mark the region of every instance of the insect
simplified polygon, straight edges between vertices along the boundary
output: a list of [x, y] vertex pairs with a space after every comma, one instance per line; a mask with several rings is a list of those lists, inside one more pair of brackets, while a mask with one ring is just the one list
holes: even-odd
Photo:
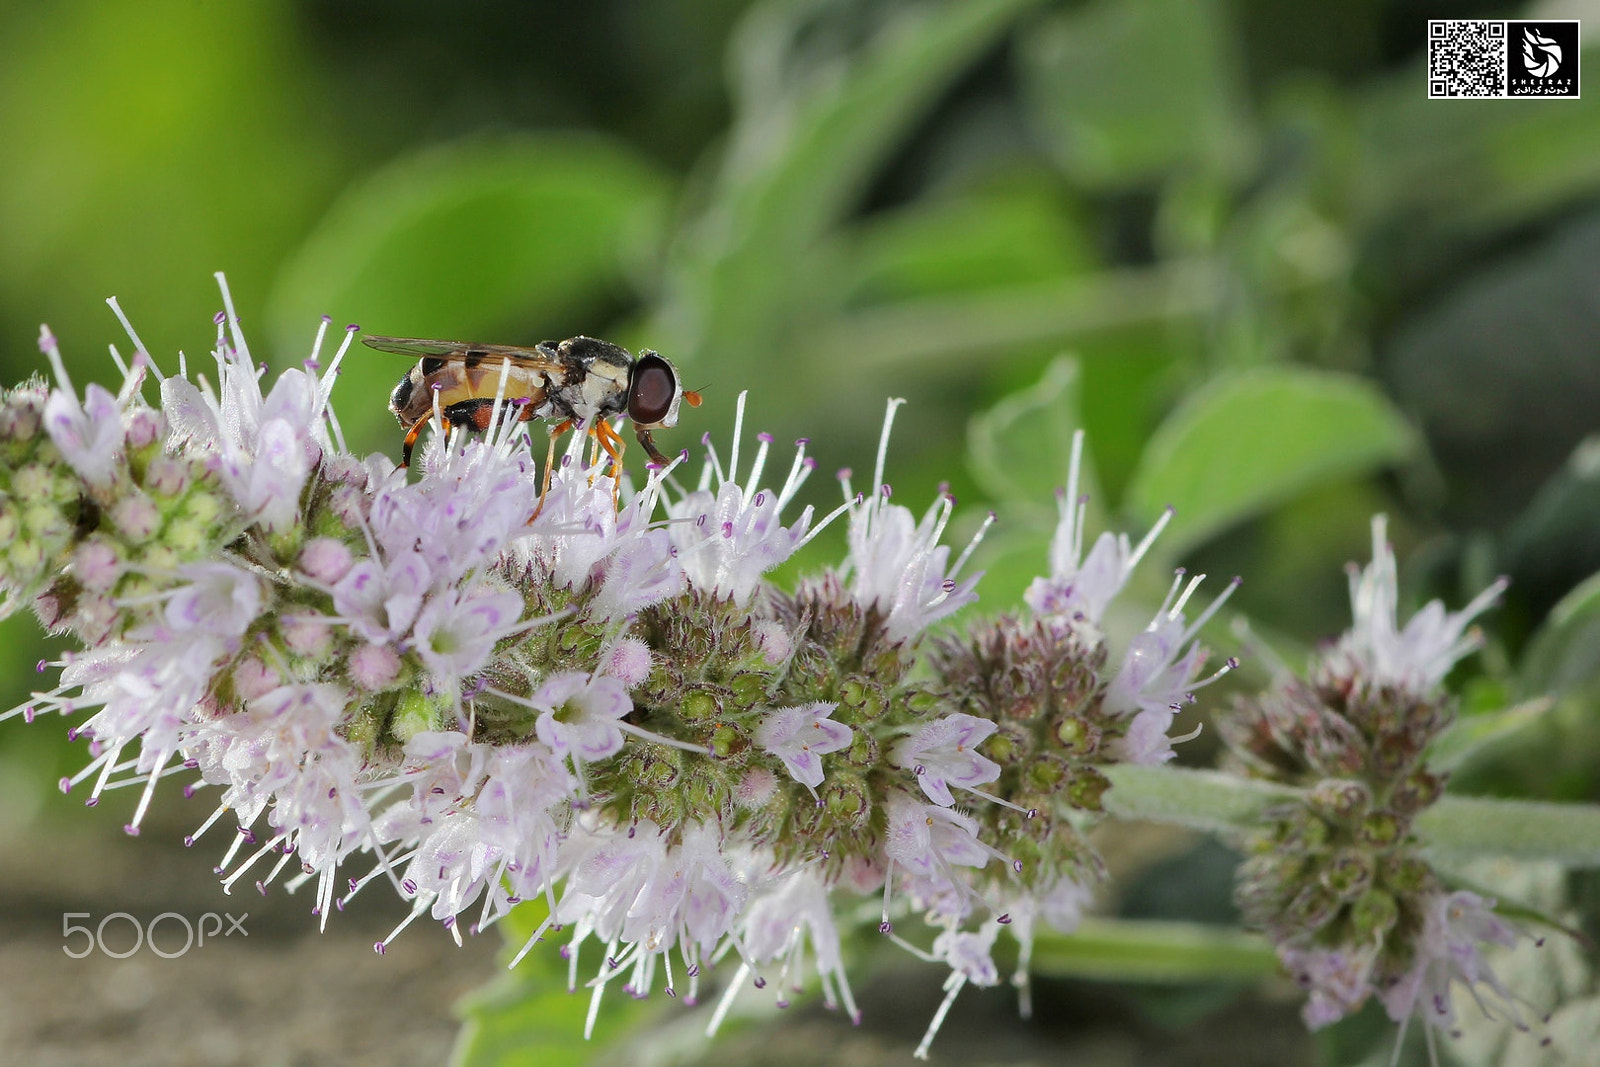
[[418, 357], [418, 363], [395, 386], [388, 405], [405, 431], [402, 466], [409, 466], [414, 443], [437, 408], [446, 429], [455, 426], [488, 431], [502, 375], [505, 379], [504, 400], [514, 403], [510, 416], [524, 422], [535, 418], [555, 420], [544, 482], [548, 488], [555, 439], [575, 425], [583, 427], [619, 470], [625, 442], [609, 420], [625, 415], [632, 422], [639, 442], [655, 463], [667, 462], [650, 435], [654, 429], [676, 426], [681, 401], [698, 407], [701, 394], [683, 389], [672, 362], [648, 348], [635, 357], [617, 344], [583, 336], [528, 347], [368, 335], [363, 342], [376, 350]]

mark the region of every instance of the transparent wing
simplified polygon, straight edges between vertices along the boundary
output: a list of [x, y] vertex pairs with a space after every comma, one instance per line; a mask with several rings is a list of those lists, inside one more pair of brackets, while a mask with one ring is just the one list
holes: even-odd
[[554, 352], [541, 346], [519, 346], [414, 338], [401, 338], [378, 335], [368, 335], [362, 338], [364, 344], [375, 350], [414, 357], [430, 357], [474, 363], [488, 359], [508, 359], [515, 365], [542, 371], [552, 371], [561, 369], [560, 360]]

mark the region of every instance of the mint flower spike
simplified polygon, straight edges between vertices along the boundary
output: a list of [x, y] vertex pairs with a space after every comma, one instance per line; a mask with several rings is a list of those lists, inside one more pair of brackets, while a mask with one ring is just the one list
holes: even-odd
[[1451, 892], [1433, 868], [1413, 829], [1417, 818], [1443, 794], [1446, 776], [1425, 764], [1429, 746], [1454, 719], [1454, 702], [1442, 689], [1443, 677], [1482, 640], [1465, 628], [1503, 592], [1505, 581], [1497, 581], [1457, 613], [1433, 601], [1400, 627], [1397, 615], [1397, 571], [1382, 515], [1372, 521], [1373, 561], [1350, 575], [1354, 625], [1312, 664], [1305, 679], [1283, 676], [1221, 723], [1224, 739], [1245, 771], [1296, 787], [1303, 799], [1277, 810], [1250, 843], [1236, 894], [1247, 921], [1267, 933], [1284, 967], [1308, 993], [1303, 1018], [1312, 1029], [1338, 1021], [1376, 995], [1403, 1033], [1413, 1015], [1422, 1019], [1431, 1049], [1435, 1030], [1453, 1031], [1452, 988], [1462, 984], [1487, 1015], [1498, 1012], [1524, 1030], [1524, 1002], [1510, 993], [1488, 966], [1484, 948], [1511, 945], [1525, 935], [1493, 913], [1493, 902], [1468, 892]]
[[954, 505], [954, 498], [943, 492], [918, 522], [907, 508], [889, 503], [891, 489], [883, 480], [889, 438], [896, 410], [905, 400], [896, 397], [888, 402], [874, 470], [872, 491], [861, 497], [851, 491], [848, 470], [839, 476], [849, 508], [849, 554], [841, 572], [850, 579], [850, 593], [861, 606], [883, 613], [889, 641], [907, 642], [931, 625], [977, 599], [975, 587], [983, 572], [958, 580], [959, 574], [995, 519], [991, 512], [954, 564], [947, 567], [949, 548], [939, 544]]
[[1402, 629], [1398, 624], [1398, 580], [1394, 552], [1386, 537], [1386, 516], [1378, 515], [1372, 519], [1373, 561], [1364, 569], [1350, 568], [1350, 586], [1354, 623], [1338, 648], [1372, 684], [1391, 685], [1422, 695], [1437, 688], [1455, 663], [1483, 645], [1482, 635], [1467, 626], [1495, 603], [1510, 583], [1504, 576], [1496, 580], [1459, 611], [1447, 612], [1440, 600], [1431, 601], [1409, 619]]

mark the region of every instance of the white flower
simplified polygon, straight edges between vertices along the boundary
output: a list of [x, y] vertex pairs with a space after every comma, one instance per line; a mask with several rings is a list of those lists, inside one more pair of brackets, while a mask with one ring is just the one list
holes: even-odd
[[521, 595], [513, 591], [464, 595], [453, 590], [435, 596], [418, 616], [413, 629], [415, 648], [426, 666], [440, 678], [457, 679], [473, 674], [483, 666], [499, 640], [517, 631], [524, 606]]
[[623, 746], [623, 732], [617, 723], [634, 708], [624, 683], [614, 677], [576, 672], [560, 672], [549, 677], [534, 694], [529, 703], [542, 710], [535, 727], [538, 738], [553, 751], [587, 761], [599, 760], [616, 752]]
[[825, 779], [820, 756], [848, 748], [851, 744], [853, 733], [849, 726], [831, 721], [830, 717], [838, 706], [836, 702], [818, 702], [810, 704], [769, 710], [755, 731], [754, 739], [758, 745], [779, 758], [794, 779], [813, 791]]
[[808, 505], [793, 524], [785, 527], [779, 518], [816, 464], [804, 455], [805, 440], [798, 441], [796, 455], [783, 487], [776, 492], [759, 488], [771, 440], [770, 434], [758, 434], [758, 449], [742, 486], [739, 482], [738, 466], [746, 393], [741, 392], [737, 400], [733, 447], [728, 469], [724, 471], [706, 435], [707, 458], [697, 488], [666, 507], [672, 521], [671, 536], [690, 584], [741, 606], [748, 605], [766, 572], [786, 560], [808, 537], [812, 511]]
[[1372, 684], [1393, 686], [1422, 697], [1435, 690], [1456, 662], [1482, 645], [1482, 636], [1467, 630], [1468, 624], [1493, 604], [1509, 583], [1504, 577], [1495, 581], [1458, 612], [1447, 612], [1440, 600], [1431, 601], [1400, 628], [1397, 620], [1398, 584], [1395, 556], [1386, 536], [1386, 516], [1378, 515], [1372, 519], [1373, 560], [1365, 569], [1349, 573], [1354, 626], [1342, 639], [1336, 651], [1348, 657]]
[[1066, 492], [1059, 499], [1060, 517], [1050, 547], [1050, 576], [1035, 579], [1025, 594], [1026, 602], [1037, 615], [1058, 618], [1080, 627], [1087, 627], [1096, 638], [1106, 609], [1169, 521], [1172, 511], [1167, 509], [1136, 547], [1125, 534], [1101, 533], [1085, 559], [1082, 552], [1087, 499], [1078, 495], [1085, 433], [1081, 429], [1074, 434]]
[[999, 728], [993, 721], [958, 713], [932, 721], [895, 746], [891, 757], [897, 766], [914, 770], [919, 784], [930, 800], [945, 807], [952, 807], [955, 801], [949, 789], [953, 786], [970, 790], [999, 778], [1001, 767], [975, 750]]
[[[776, 886], [754, 896], [741, 918], [745, 951], [754, 964], [773, 962], [782, 963], [777, 978], [779, 1007], [787, 1005], [787, 990], [797, 990], [804, 973], [805, 948], [809, 941], [813, 964], [821, 982], [825, 1006], [833, 1008], [842, 1003], [852, 1022], [860, 1022], [860, 1016], [843, 966], [840, 938], [833, 916], [828, 887], [814, 872], [803, 869], [780, 879]], [[742, 985], [743, 972], [729, 986], [728, 992], [708, 1028], [708, 1034], [714, 1034], [731, 1001]]]
[[[194, 449], [215, 455], [222, 478], [247, 517], [276, 532], [288, 529], [298, 517], [301, 492], [321, 456], [332, 447], [324, 422], [331, 384], [355, 331], [350, 331], [320, 379], [298, 368], [284, 371], [264, 398], [260, 386], [261, 369], [254, 364], [239, 324], [225, 279], [217, 274], [226, 310], [217, 317], [218, 334], [214, 353], [220, 395], [199, 389], [182, 376], [168, 377], [161, 382], [162, 404], [175, 434]], [[315, 367], [326, 328], [326, 320], [308, 364]]]
[[935, 1037], [960, 991], [970, 982], [981, 987], [991, 987], [999, 983], [998, 970], [990, 954], [1001, 924], [990, 921], [975, 932], [947, 929], [935, 938], [932, 957], [950, 966], [951, 972], [944, 984], [946, 995], [914, 1053], [914, 1058], [925, 1060]]
[[892, 641], [907, 641], [934, 623], [977, 599], [975, 587], [982, 572], [958, 582], [957, 577], [992, 520], [992, 514], [954, 564], [947, 567], [950, 548], [939, 544], [954, 504], [946, 493], [932, 505], [919, 522], [907, 508], [889, 503], [890, 489], [883, 481], [883, 471], [894, 413], [903, 400], [893, 398], [888, 405], [876, 463], [872, 489], [864, 498], [852, 496], [846, 473], [844, 487], [849, 508], [848, 555], [843, 571], [851, 576], [850, 593], [861, 606], [875, 609], [884, 614], [887, 637]]
[[1182, 611], [1205, 575], [1196, 576], [1185, 584], [1181, 570], [1150, 626], [1131, 640], [1120, 667], [1105, 691], [1104, 706], [1108, 711], [1131, 717], [1128, 730], [1120, 745], [1120, 758], [1132, 763], [1157, 764], [1171, 759], [1174, 754], [1167, 731], [1182, 707], [1193, 699], [1191, 691], [1215, 680], [1238, 665], [1231, 658], [1221, 670], [1204, 680], [1196, 680], [1207, 655], [1193, 638], [1226, 602], [1240, 582], [1235, 578], [1192, 624], [1186, 625]]

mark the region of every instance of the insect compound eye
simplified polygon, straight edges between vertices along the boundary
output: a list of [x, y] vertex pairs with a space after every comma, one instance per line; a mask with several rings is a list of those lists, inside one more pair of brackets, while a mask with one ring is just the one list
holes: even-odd
[[651, 426], [662, 422], [673, 410], [678, 392], [674, 371], [666, 359], [652, 353], [640, 357], [634, 365], [629, 387], [628, 412], [630, 419], [641, 426]]

